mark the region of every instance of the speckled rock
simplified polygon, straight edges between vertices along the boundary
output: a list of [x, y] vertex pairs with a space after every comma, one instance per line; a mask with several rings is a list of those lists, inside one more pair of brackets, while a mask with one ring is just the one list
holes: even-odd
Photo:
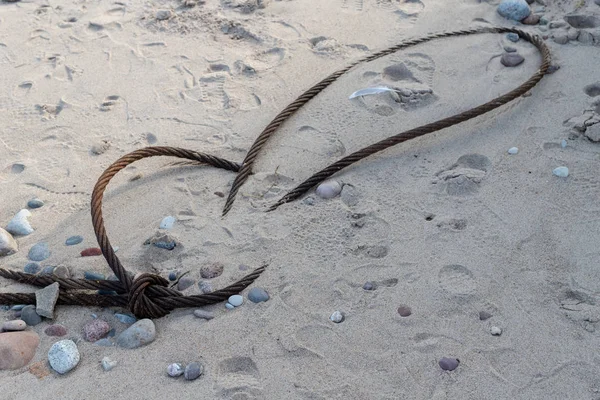
[[155, 340], [156, 334], [155, 326], [152, 320], [148, 319], [142, 319], [137, 322], [121, 333], [117, 339], [117, 343], [120, 347], [129, 348], [131, 349], [140, 347], [150, 343]]
[[2, 228], [0, 228], [0, 256], [5, 256], [15, 254], [18, 250], [18, 244], [9, 232]]
[[210, 263], [205, 265], [201, 267], [200, 272], [202, 278], [205, 279], [211, 279], [215, 278], [219, 276], [223, 273], [224, 269], [224, 265], [221, 263], [216, 262], [214, 263]]
[[44, 331], [45, 334], [49, 336], [58, 337], [65, 336], [67, 333], [67, 329], [63, 326], [58, 324], [54, 324], [47, 327]]
[[345, 316], [342, 312], [338, 311], [335, 311], [330, 317], [329, 319], [333, 322], [336, 323], [340, 323], [344, 321], [345, 320]]
[[36, 274], [41, 271], [41, 267], [38, 263], [32, 262], [28, 263], [27, 263], [24, 268], [24, 272], [30, 274]]
[[85, 324], [83, 327], [83, 339], [89, 342], [94, 342], [106, 336], [110, 330], [110, 326], [106, 321], [99, 319], [93, 319]]
[[54, 318], [54, 308], [58, 299], [59, 295], [59, 282], [55, 282], [50, 285], [38, 290], [35, 292], [36, 300], [36, 313], [41, 316], [52, 319]]
[[0, 334], [0, 370], [11, 370], [20, 368], [28, 364], [34, 356], [40, 341], [39, 336], [34, 331], [24, 331], [22, 332], [8, 332]]
[[76, 344], [71, 340], [62, 340], [52, 345], [48, 353], [48, 361], [53, 369], [60, 374], [64, 374], [76, 367], [80, 360], [80, 355]]

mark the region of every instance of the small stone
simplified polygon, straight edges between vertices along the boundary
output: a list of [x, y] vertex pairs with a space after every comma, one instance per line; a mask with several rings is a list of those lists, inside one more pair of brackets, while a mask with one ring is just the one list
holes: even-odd
[[[90, 148], [90, 153], [93, 155], [101, 155], [105, 153], [106, 151], [110, 149], [111, 145], [112, 144], [108, 141], [104, 140], [93, 144]], [[97, 25], [91, 22], [90, 22], [90, 24]]]
[[304, 204], [312, 206], [315, 202], [314, 198], [309, 196], [310, 197], [305, 198], [303, 201]]
[[456, 369], [457, 368], [459, 364], [459, 360], [455, 358], [451, 358], [443, 357], [439, 362], [439, 366], [444, 370], [448, 371], [452, 371]]
[[336, 311], [332, 313], [332, 314], [329, 318], [332, 322], [336, 323], [340, 323], [344, 321], [345, 320], [345, 316], [342, 312], [338, 311]]
[[227, 309], [231, 309], [230, 310], [235, 308], [236, 307], [229, 303], [226, 303], [225, 306]]
[[500, 60], [503, 65], [507, 67], [514, 67], [524, 62], [524, 59], [520, 54], [516, 53], [503, 53]]
[[508, 149], [508, 154], [512, 155], [516, 155], [518, 152], [519, 151], [517, 147], [512, 147]]
[[40, 273], [40, 275], [51, 275], [53, 274], [56, 267], [54, 266], [45, 266]]
[[100, 339], [95, 342], [94, 341], [94, 345], [105, 347], [109, 347], [114, 346], [114, 344], [111, 340], [107, 338], [102, 338], [104, 339]]
[[556, 32], [553, 36], [553, 41], [558, 44], [564, 44], [568, 43], [569, 40], [566, 32], [562, 31], [558, 31], [560, 32]]
[[567, 31], [567, 36], [569, 40], [577, 40], [579, 33], [579, 31], [575, 29], [571, 29]]
[[184, 374], [184, 378], [187, 380], [194, 380], [198, 378], [203, 372], [203, 368], [202, 364], [196, 362], [192, 362], [185, 367]]
[[169, 273], [168, 278], [171, 281], [175, 281], [177, 278], [177, 272], [173, 271]]
[[164, 217], [159, 226], [160, 229], [170, 229], [173, 227], [176, 220], [175, 217], [171, 216], [166, 216], [168, 217]]
[[505, 51], [510, 53], [518, 51], [517, 50], [517, 49], [513, 47], [509, 46], [504, 46], [504, 49]]
[[6, 231], [14, 235], [25, 236], [31, 234], [34, 230], [29, 223], [28, 218], [32, 215], [30, 211], [26, 209], [22, 209], [13, 217], [6, 227]]
[[565, 15], [564, 20], [571, 26], [577, 29], [581, 29], [596, 28], [600, 26], [600, 18], [594, 15], [578, 14], [572, 14], [570, 15]]
[[83, 237], [79, 235], [75, 235], [68, 238], [65, 242], [66, 245], [69, 246], [76, 245], [82, 242], [83, 242]]
[[101, 365], [104, 371], [107, 372], [113, 369], [117, 364], [117, 362], [107, 357], [104, 357], [101, 362]]
[[11, 173], [15, 174], [19, 174], [23, 172], [25, 168], [25, 165], [20, 163], [16, 163], [11, 166]]
[[517, 42], [519, 39], [519, 35], [511, 32], [512, 33], [507, 33], [506, 38], [512, 42]]
[[562, 141], [561, 139], [561, 148], [563, 148], [563, 149], [567, 147], [567, 142], [564, 138]]
[[213, 290], [212, 285], [209, 283], [211, 282], [201, 280], [201, 281], [198, 282], [198, 286], [200, 290], [203, 294], [211, 293]]
[[252, 288], [248, 293], [247, 298], [254, 303], [265, 302], [269, 300], [270, 298], [269, 294], [263, 289], [261, 288]]
[[3, 323], [0, 331], [24, 331], [27, 326], [27, 324], [22, 320], [16, 319], [18, 320], [15, 320], [7, 321]]
[[318, 186], [315, 192], [320, 197], [324, 199], [329, 199], [333, 198], [337, 196], [341, 193], [342, 189], [342, 185], [338, 182], [334, 180], [330, 180], [322, 183]]
[[498, 13], [505, 18], [510, 19], [516, 21], [520, 21], [529, 16], [531, 12], [528, 3], [524, 0], [502, 0], [500, 4], [497, 9]]
[[43, 288], [35, 292], [36, 300], [36, 312], [38, 315], [52, 319], [54, 318], [54, 309], [59, 296], [59, 290], [60, 290], [58, 282], [55, 282], [50, 285]]
[[82, 256], [80, 257], [97, 256], [102, 255], [102, 252], [100, 248], [89, 248], [82, 250], [80, 254]]
[[562, 166], [560, 167], [558, 167], [553, 170], [553, 174], [558, 177], [568, 177], [569, 173], [569, 171], [568, 167]]
[[26, 264], [24, 268], [24, 272], [30, 274], [36, 274], [41, 270], [41, 266], [37, 263], [33, 262], [29, 262], [31, 263]]
[[412, 313], [412, 311], [410, 307], [406, 305], [401, 305], [397, 310], [398, 314], [402, 317], [407, 317], [411, 315]]
[[215, 278], [219, 276], [223, 273], [224, 269], [224, 265], [220, 263], [216, 262], [212, 263], [202, 266], [200, 270], [200, 274], [203, 279], [211, 279]]
[[198, 309], [193, 312], [193, 313], [196, 317], [207, 320], [210, 320], [214, 318], [214, 313], [200, 309]]
[[33, 198], [27, 202], [27, 206], [32, 209], [36, 209], [40, 208], [44, 206], [44, 202], [41, 200], [37, 198]]
[[520, 22], [526, 25], [536, 25], [539, 23], [541, 16], [534, 14], [530, 14], [530, 15], [522, 20]]
[[549, 24], [549, 20], [545, 17], [543, 16], [540, 18], [539, 25], [544, 25], [544, 26]]
[[354, 186], [347, 184], [343, 186], [340, 197], [343, 203], [350, 207], [357, 205], [359, 201], [359, 196], [358, 192]]
[[48, 244], [44, 242], [39, 242], [31, 247], [28, 253], [28, 258], [32, 261], [42, 261], [50, 257], [51, 253], [48, 247]]
[[106, 276], [104, 274], [92, 271], [85, 271], [84, 274], [84, 279], [91, 280], [105, 280], [106, 278]]
[[0, 256], [5, 256], [15, 254], [18, 250], [18, 245], [14, 238], [13, 238], [11, 234], [2, 228], [0, 228]]
[[151, 244], [156, 247], [163, 249], [169, 250], [173, 250], [177, 246], [178, 242], [172, 235], [164, 233], [158, 232], [150, 238], [145, 241], [144, 244]]
[[66, 340], [62, 340], [52, 345], [48, 353], [48, 361], [53, 369], [60, 374], [64, 374], [76, 367], [80, 360], [80, 355], [76, 345], [73, 341], [68, 339]]
[[11, 308], [10, 306], [10, 311], [21, 311], [26, 305], [21, 304], [19, 305], [13, 305]]
[[68, 333], [67, 332], [66, 328], [63, 326], [58, 324], [54, 324], [47, 327], [44, 331], [46, 335], [51, 336], [56, 336], [61, 337], [59, 336], [64, 336]]
[[600, 123], [598, 123], [588, 127], [584, 133], [584, 134], [590, 141], [595, 142], [600, 142]]
[[117, 344], [122, 347], [131, 349], [141, 347], [154, 341], [156, 336], [156, 330], [153, 321], [149, 319], [143, 319], [138, 321], [120, 334], [117, 339]]
[[594, 40], [594, 39], [593, 35], [589, 32], [584, 30], [581, 30], [577, 39], [580, 43], [585, 44], [593, 44]]
[[482, 321], [484, 321], [492, 317], [492, 314], [487, 311], [480, 311], [479, 314], [479, 319]]
[[115, 318], [116, 318], [122, 323], [131, 325], [137, 322], [137, 318], [135, 316], [128, 314], [119, 313], [115, 313]]
[[566, 21], [559, 20], [557, 21], [550, 21], [549, 24], [549, 28], [552, 29], [562, 28], [567, 26], [568, 25], [566, 22]]
[[195, 281], [193, 279], [185, 277], [184, 277], [180, 279], [177, 285], [177, 289], [180, 291], [186, 290], [188, 288], [194, 285]]
[[490, 330], [490, 333], [495, 336], [500, 336], [502, 333], [502, 329], [496, 326], [492, 326]]
[[83, 327], [83, 339], [89, 342], [94, 342], [106, 336], [110, 330], [110, 326], [106, 321], [99, 319], [93, 319], [85, 324]]
[[37, 314], [35, 310], [35, 306], [31, 305], [26, 305], [21, 311], [21, 319], [26, 322], [28, 326], [34, 326], [42, 322], [42, 318]]
[[40, 341], [39, 336], [34, 331], [23, 331], [21, 332], [8, 332], [0, 334], [0, 370], [12, 370], [20, 368], [28, 364], [34, 356]]
[[168, 375], [172, 377], [178, 377], [184, 374], [184, 369], [182, 364], [178, 363], [173, 363], [169, 365], [168, 364], [167, 371]]
[[171, 10], [166, 10], [162, 9], [164, 10], [158, 10], [156, 13], [156, 19], [161, 21], [169, 19], [174, 15]]
[[70, 273], [69, 269], [65, 266], [64, 266], [60, 265], [62, 266], [58, 266], [52, 271], [53, 275], [57, 276], [57, 277], [65, 279], [70, 278]]
[[243, 297], [240, 295], [233, 295], [229, 297], [228, 302], [235, 307], [241, 306], [243, 303]]
[[363, 290], [370, 291], [376, 290], [377, 286], [374, 282], [368, 281], [363, 285]]

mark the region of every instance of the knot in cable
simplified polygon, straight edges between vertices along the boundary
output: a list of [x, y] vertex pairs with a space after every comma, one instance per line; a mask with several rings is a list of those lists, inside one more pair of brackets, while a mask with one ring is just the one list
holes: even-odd
[[138, 318], [159, 318], [168, 314], [169, 312], [153, 301], [151, 297], [146, 294], [146, 290], [153, 285], [157, 285], [167, 287], [168, 281], [164, 278], [155, 274], [143, 273], [134, 278], [132, 284], [129, 294], [128, 306], [131, 312]]

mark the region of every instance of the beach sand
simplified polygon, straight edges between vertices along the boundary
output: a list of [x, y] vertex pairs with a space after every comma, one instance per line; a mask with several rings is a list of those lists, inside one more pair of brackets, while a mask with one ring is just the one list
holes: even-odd
[[[82, 327], [96, 314], [119, 333], [127, 327], [113, 316], [119, 310], [58, 305], [54, 319], [26, 329], [39, 333], [40, 343], [29, 366], [0, 373], [0, 399], [161, 399], [165, 398], [268, 399], [600, 399], [599, 244], [600, 144], [580, 124], [598, 118], [600, 86], [598, 46], [575, 39], [560, 45], [566, 27], [526, 26], [497, 14], [498, 1], [452, 0], [394, 1], [367, 0], [213, 1], [187, 6], [178, 1], [125, 2], [38, 0], [0, 3], [0, 226], [4, 226], [34, 197], [45, 203], [28, 218], [36, 232], [17, 238], [19, 252], [0, 258], [1, 267], [23, 271], [31, 245], [46, 241], [52, 253], [40, 266], [67, 266], [76, 279], [88, 271], [112, 274], [103, 257], [79, 257], [81, 250], [97, 246], [90, 218], [90, 194], [102, 170], [126, 153], [150, 145], [185, 147], [241, 162], [255, 138], [282, 108], [323, 77], [370, 53], [428, 33], [490, 25], [513, 26], [547, 37], [557, 69], [522, 98], [473, 120], [388, 149], [333, 176], [343, 185], [342, 196], [325, 200], [311, 193], [268, 214], [266, 208], [307, 177], [351, 152], [394, 134], [477, 106], [520, 85], [538, 69], [541, 57], [535, 48], [522, 40], [513, 44], [504, 35], [486, 34], [435, 40], [353, 68], [290, 118], [266, 146], [228, 215], [220, 216], [235, 173], [205, 167], [171, 166], [172, 158], [143, 159], [118, 174], [105, 195], [104, 214], [108, 235], [126, 269], [133, 272], [187, 272], [197, 283], [202, 265], [218, 262], [225, 266], [222, 276], [211, 280], [214, 290], [228, 285], [265, 262], [269, 267], [251, 287], [265, 288], [271, 300], [227, 310], [223, 303], [204, 308], [216, 314], [210, 322], [194, 317], [193, 308], [176, 310], [156, 322], [156, 341], [135, 350], [100, 346], [82, 340]], [[75, 340], [82, 358], [76, 368], [62, 376], [47, 365], [49, 347], [62, 338]], [[548, 21], [562, 21], [567, 13], [600, 17], [600, 6], [591, 1], [546, 1], [543, 14]], [[383, 84], [406, 85], [409, 89], [431, 91], [402, 104], [383, 94], [348, 100], [353, 91]], [[168, 214], [177, 219], [170, 231], [180, 244], [172, 251], [144, 245]], [[202, 362], [205, 374], [192, 382], [166, 375], [169, 363]], [[511, 69], [499, 63], [504, 46], [515, 47], [526, 61]], [[390, 82], [383, 70], [402, 63], [411, 74], [404, 82]], [[32, 292], [35, 288], [0, 278], [0, 292]], [[43, 332], [53, 322], [67, 327], [67, 336], [58, 339]], [[457, 370], [443, 371], [437, 363], [443, 356], [461, 360]], [[107, 356], [118, 365], [105, 373], [99, 362]], [[83, 235], [82, 244], [65, 247], [66, 238]], [[328, 319], [334, 311], [343, 312], [346, 320], [337, 324]], [[554, 176], [553, 169], [568, 166], [568, 178]], [[0, 321], [13, 319], [14, 312], [2, 310]], [[412, 310], [407, 318], [397, 313], [401, 305]], [[196, 283], [183, 293], [200, 294]], [[363, 290], [364, 283], [372, 281], [375, 290]]]

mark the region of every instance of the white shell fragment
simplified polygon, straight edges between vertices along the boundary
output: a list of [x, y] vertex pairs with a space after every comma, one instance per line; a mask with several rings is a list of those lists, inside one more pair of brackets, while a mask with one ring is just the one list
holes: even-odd
[[26, 209], [22, 209], [16, 214], [8, 224], [6, 228], [7, 231], [15, 235], [19, 235], [23, 236], [28, 235], [34, 231], [29, 222], [27, 218], [32, 215], [30, 211]]

